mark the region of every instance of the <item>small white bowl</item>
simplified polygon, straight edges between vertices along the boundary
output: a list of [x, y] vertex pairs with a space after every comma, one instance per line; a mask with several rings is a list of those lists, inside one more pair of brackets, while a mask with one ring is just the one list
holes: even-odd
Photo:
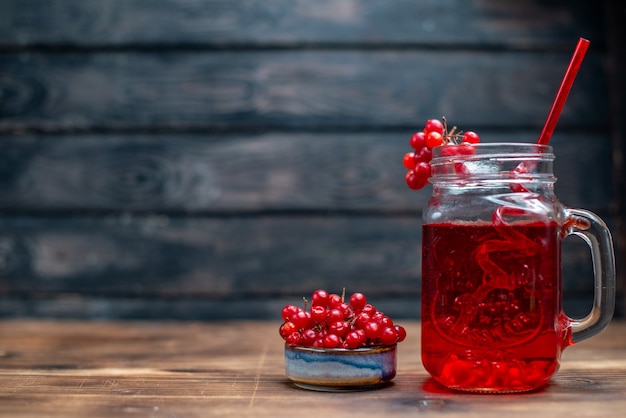
[[372, 389], [383, 386], [390, 382], [396, 375], [396, 352], [397, 344], [389, 346], [377, 346], [353, 349], [335, 348], [320, 348], [285, 345], [285, 365], [287, 377], [297, 386], [308, 389], [322, 391], [350, 391]]

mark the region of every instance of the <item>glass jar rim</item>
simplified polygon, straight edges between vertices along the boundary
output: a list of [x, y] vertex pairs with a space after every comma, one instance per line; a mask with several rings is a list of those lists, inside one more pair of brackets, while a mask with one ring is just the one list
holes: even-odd
[[490, 143], [467, 144], [453, 145], [443, 145], [432, 148], [432, 159], [431, 164], [435, 164], [448, 162], [452, 159], [459, 159], [463, 160], [495, 158], [518, 159], [522, 160], [533, 159], [549, 160], [550, 161], [555, 159], [552, 146], [533, 143], [495, 142]]
[[532, 143], [495, 142], [489, 143], [450, 145], [444, 145], [433, 148], [433, 154], [431, 162], [431, 184], [444, 182], [473, 179], [477, 181], [545, 181], [552, 182], [556, 180], [552, 171], [552, 164], [555, 158], [551, 146]]
[[480, 152], [491, 150], [493, 150], [494, 154], [497, 149], [499, 153], [503, 153], [507, 150], [512, 150], [516, 152], [520, 152], [524, 151], [528, 153], [547, 154], [553, 153], [553, 147], [550, 145], [546, 145], [534, 143], [508, 142], [491, 142], [487, 143], [449, 145], [441, 145], [433, 148], [433, 157], [446, 156], [441, 154], [446, 151], [446, 147], [450, 147], [452, 146], [461, 148], [466, 147], [469, 149], [481, 150]]

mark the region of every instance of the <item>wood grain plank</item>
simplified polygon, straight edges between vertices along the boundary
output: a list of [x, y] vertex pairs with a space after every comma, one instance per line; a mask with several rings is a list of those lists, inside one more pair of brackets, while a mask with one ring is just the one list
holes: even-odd
[[[272, 128], [293, 130], [358, 129], [414, 126], [419, 121], [444, 115], [467, 129], [486, 127], [541, 127], [570, 57], [570, 52], [548, 54], [529, 52], [515, 53], [416, 51], [303, 51], [158, 52], [148, 53], [113, 52], [105, 54], [54, 54], [32, 53], [0, 55], [0, 84], [3, 96], [12, 99], [2, 101], [0, 131], [19, 133], [26, 129], [65, 131], [73, 129], [263, 129]], [[601, 128], [607, 126], [607, 87], [602, 55], [592, 50], [586, 58], [559, 122], [559, 128]]]
[[[609, 51], [607, 55], [607, 71], [611, 87], [609, 99], [611, 103], [610, 110], [612, 114], [610, 120], [611, 128], [612, 150], [614, 156], [613, 173], [616, 199], [615, 212], [621, 214], [616, 227], [616, 238], [618, 242], [618, 259], [626, 259], [626, 195], [623, 191], [626, 186], [626, 120], [623, 116], [626, 112], [626, 83], [622, 76], [626, 71], [626, 29], [622, 23], [626, 17], [626, 11], [620, 3], [614, 1], [607, 4], [607, 37], [609, 41]], [[626, 295], [626, 274], [622, 270], [618, 272], [621, 279], [619, 288], [621, 295]], [[626, 312], [626, 300], [622, 297], [623, 301], [622, 308]]]
[[[152, 294], [144, 296], [125, 297], [112, 295], [96, 296], [89, 294], [63, 291], [65, 292], [33, 293], [26, 295], [20, 295], [0, 293], [0, 318], [88, 319], [109, 321], [114, 320], [160, 320], [201, 321], [266, 320], [276, 320], [277, 315], [286, 304], [302, 304], [302, 297], [308, 297], [311, 292], [288, 296], [271, 296], [265, 295], [261, 297], [232, 295], [231, 297], [212, 298], [205, 295], [197, 296], [162, 297]], [[417, 277], [414, 285], [400, 294], [384, 294], [380, 287], [369, 294], [374, 296], [372, 300], [378, 308], [393, 318], [414, 320], [420, 318], [421, 307], [419, 283]], [[586, 289], [581, 273], [576, 276], [567, 276], [568, 286], [563, 292], [563, 310], [569, 317], [581, 319], [590, 313], [593, 305], [593, 286], [591, 277], [587, 277]], [[366, 287], [358, 283], [348, 289], [359, 291]], [[623, 318], [623, 313], [615, 312], [615, 318]], [[575, 284], [579, 289], [571, 289]], [[578, 281], [569, 280], [578, 277]]]
[[410, 0], [383, 1], [323, 0], [314, 3], [304, 0], [268, 0], [261, 2], [238, 0], [161, 0], [157, 2], [146, 0], [111, 0], [104, 2], [92, 0], [66, 0], [62, 2], [50, 2], [35, 0], [2, 0], [3, 18], [0, 22], [0, 46], [15, 45], [82, 45], [173, 44], [188, 43], [205, 45], [244, 44], [260, 45], [271, 44], [327, 43], [331, 44], [356, 43], [375, 45], [382, 43], [454, 44], [467, 45], [506, 45], [518, 47], [563, 47], [583, 35], [602, 42], [602, 8], [586, 2], [551, 1], [546, 3], [538, 0], [504, 5], [494, 0], [470, 2], [460, 0], [415, 2]]
[[288, 293], [301, 295], [316, 286], [378, 288], [382, 277], [394, 278], [383, 291], [400, 293], [417, 285], [420, 226], [418, 215], [393, 218], [370, 216], [348, 216], [329, 216], [190, 218], [113, 216], [105, 218], [24, 218], [2, 221], [3, 255], [3, 284], [16, 292], [70, 292], [119, 295], [222, 297], [235, 294], [260, 297]]
[[[417, 193], [409, 191], [404, 181], [405, 170], [400, 161], [405, 152], [411, 150], [407, 142], [412, 132], [408, 131], [363, 133], [279, 133], [223, 135], [189, 134], [83, 134], [62, 136], [38, 135], [14, 136], [2, 139], [3, 160], [0, 164], [0, 210], [32, 213], [94, 211], [140, 211], [166, 214], [176, 212], [216, 213], [270, 211], [420, 211], [429, 196], [430, 188]], [[613, 205], [612, 154], [608, 135], [557, 132], [552, 141], [556, 156], [555, 171], [558, 178], [556, 192], [563, 204], [605, 212]], [[484, 142], [535, 142], [538, 131], [486, 131], [481, 133]]]
[[[96, 298], [90, 315], [102, 317], [107, 313], [116, 317], [124, 312], [112, 312], [110, 306], [124, 306], [124, 301], [107, 304], [103, 299], [138, 298], [139, 304], [128, 303], [124, 315], [137, 316], [139, 306], [147, 308], [144, 316], [159, 315], [158, 307], [173, 299], [171, 316], [252, 316], [267, 306], [261, 303], [245, 312], [246, 301], [260, 299], [275, 300], [290, 297], [300, 300], [317, 288], [358, 290], [400, 304], [418, 299], [420, 291], [420, 221], [417, 215], [398, 217], [357, 216], [313, 216], [198, 219], [155, 217], [40, 219], [27, 218], [2, 220], [0, 239], [3, 263], [0, 272], [0, 296], [18, 303], [5, 306], [4, 314], [46, 312], [50, 315], [63, 316], [70, 312], [80, 312], [90, 298]], [[563, 260], [564, 284], [567, 297], [579, 302], [582, 295], [590, 296], [593, 290], [591, 263], [588, 250], [579, 239], [578, 245], [565, 246]], [[220, 314], [214, 308], [226, 305], [229, 300], [238, 302]], [[43, 301], [39, 307], [29, 308], [29, 300]], [[149, 309], [151, 297], [163, 304]], [[204, 301], [217, 301], [214, 306], [202, 306]], [[405, 314], [413, 308], [405, 304], [401, 309]], [[53, 301], [46, 309], [45, 300]]]
[[145, 416], [292, 416], [312, 408], [323, 414], [348, 414], [359, 417], [383, 416], [398, 417], [419, 415], [461, 417], [475, 416], [492, 417], [521, 417], [540, 414], [547, 417], [575, 416], [598, 417], [611, 416], [626, 404], [625, 322], [614, 322], [601, 334], [565, 351], [561, 368], [549, 386], [539, 391], [521, 395], [483, 396], [450, 392], [432, 384], [419, 361], [420, 334], [418, 321], [402, 322], [407, 330], [407, 338], [398, 348], [398, 373], [391, 386], [375, 391], [334, 394], [297, 390], [284, 377], [282, 345], [276, 331], [278, 322], [237, 321], [206, 324], [199, 322], [147, 322], [27, 321], [0, 321], [0, 339], [3, 349], [0, 361], [0, 416], [22, 417], [47, 416], [85, 416], [102, 417], [114, 415]]
[[[396, 311], [412, 317], [419, 294], [419, 210], [428, 196], [407, 191], [399, 158], [406, 150], [406, 138], [417, 122], [443, 114], [466, 129], [486, 130], [483, 139], [514, 138], [530, 141], [543, 122], [575, 40], [581, 34], [593, 42], [552, 142], [557, 148], [557, 193], [565, 204], [592, 209], [619, 226], [619, 179], [612, 180], [608, 125], [616, 118], [609, 108], [607, 75], [602, 5], [538, 0], [503, 6], [495, 0], [441, 2], [324, 0], [314, 3], [305, 1], [145, 0], [77, 1], [0, 0], [0, 129], [3, 148], [0, 164], [0, 316], [28, 315], [74, 317], [165, 317], [188, 318], [267, 317], [288, 297], [342, 281], [380, 297]], [[86, 394], [98, 399], [100, 386], [119, 398], [113, 415], [156, 413], [163, 375], [145, 377], [146, 392], [132, 386], [139, 382], [110, 375], [81, 381]], [[565, 250], [565, 275], [568, 306], [584, 311], [591, 286], [587, 247], [568, 243]], [[18, 405], [42, 401], [66, 414], [87, 403], [80, 392], [66, 393], [56, 375], [48, 383], [59, 397], [53, 400], [36, 394], [0, 396]], [[41, 376], [29, 375], [10, 382], [33, 386]], [[112, 414], [106, 402], [95, 403], [91, 412]], [[238, 409], [235, 402], [221, 405], [233, 415]], [[200, 401], [194, 414], [206, 411], [206, 404]], [[268, 400], [259, 395], [257, 407]], [[185, 396], [185, 388], [171, 396]]]

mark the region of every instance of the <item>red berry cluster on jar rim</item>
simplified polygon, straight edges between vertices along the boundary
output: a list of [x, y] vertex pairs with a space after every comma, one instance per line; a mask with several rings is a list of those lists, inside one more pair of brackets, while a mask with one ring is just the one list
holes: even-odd
[[481, 142], [479, 135], [472, 131], [462, 132], [457, 132], [455, 126], [448, 131], [447, 122], [444, 116], [443, 122], [437, 119], [429, 119], [426, 123], [423, 130], [415, 133], [411, 136], [409, 143], [413, 151], [405, 154], [403, 160], [403, 165], [408, 171], [405, 177], [408, 187], [414, 190], [418, 190], [424, 187], [428, 184], [431, 173], [431, 169], [432, 149], [437, 146], [450, 145], [455, 147], [449, 149], [450, 155], [461, 153], [471, 149], [471, 145]]
[[402, 326], [394, 324], [393, 320], [370, 304], [362, 293], [353, 293], [346, 303], [345, 297], [321, 289], [313, 292], [309, 309], [305, 305], [303, 309], [295, 305], [286, 305], [282, 310], [281, 314], [284, 321], [279, 329], [279, 333], [287, 345], [308, 347], [353, 349], [372, 346], [389, 346], [405, 340], [406, 331]]

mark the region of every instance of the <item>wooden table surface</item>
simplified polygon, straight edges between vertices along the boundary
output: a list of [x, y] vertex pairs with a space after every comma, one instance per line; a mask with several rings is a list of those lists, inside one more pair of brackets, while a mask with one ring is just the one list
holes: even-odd
[[602, 334], [565, 350], [561, 368], [548, 387], [536, 392], [512, 395], [480, 395], [449, 392], [430, 381], [419, 360], [419, 323], [397, 321], [407, 328], [408, 338], [399, 345], [397, 375], [392, 384], [381, 389], [348, 393], [328, 393], [308, 391], [294, 387], [284, 376], [283, 344], [277, 333], [278, 323], [246, 321], [210, 323], [188, 322], [85, 322], [0, 320], [0, 416], [5, 417], [221, 417], [359, 417], [434, 416], [457, 417], [616, 417], [626, 415], [626, 322], [614, 322]]

